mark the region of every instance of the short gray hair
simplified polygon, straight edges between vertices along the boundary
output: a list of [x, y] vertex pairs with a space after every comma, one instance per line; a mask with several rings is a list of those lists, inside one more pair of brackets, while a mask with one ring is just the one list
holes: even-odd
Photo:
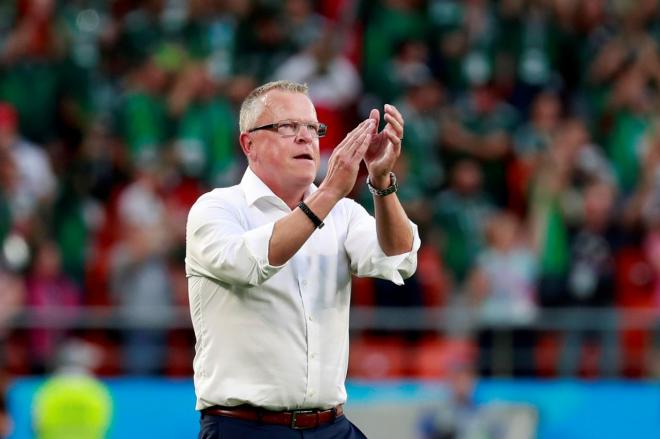
[[308, 95], [308, 85], [286, 80], [281, 80], [267, 83], [258, 87], [249, 93], [241, 105], [239, 119], [239, 128], [241, 132], [245, 132], [252, 128], [263, 110], [263, 100], [261, 98], [267, 93], [273, 90], [279, 90], [294, 93], [300, 93]]

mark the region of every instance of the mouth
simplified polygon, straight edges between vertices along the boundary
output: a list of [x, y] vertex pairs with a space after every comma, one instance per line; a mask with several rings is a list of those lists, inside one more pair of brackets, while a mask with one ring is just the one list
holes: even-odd
[[294, 159], [309, 160], [314, 160], [311, 154], [304, 153], [302, 154], [301, 154], [294, 156]]

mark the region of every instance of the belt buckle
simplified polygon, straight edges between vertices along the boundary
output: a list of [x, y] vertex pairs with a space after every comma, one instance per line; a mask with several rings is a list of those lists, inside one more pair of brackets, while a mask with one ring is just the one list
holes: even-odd
[[306, 414], [313, 413], [316, 411], [314, 410], [293, 410], [292, 413], [290, 428], [293, 429], [299, 430], [309, 428], [311, 427], [300, 427], [296, 425], [296, 421], [298, 413], [299, 414]]

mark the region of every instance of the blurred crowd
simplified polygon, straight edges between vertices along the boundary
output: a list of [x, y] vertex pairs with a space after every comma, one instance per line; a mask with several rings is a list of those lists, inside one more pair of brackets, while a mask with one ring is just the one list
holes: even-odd
[[[172, 319], [177, 308], [187, 306], [187, 287], [183, 266], [186, 214], [197, 197], [211, 188], [237, 183], [246, 164], [237, 143], [237, 108], [250, 89], [268, 80], [285, 79], [308, 83], [320, 119], [330, 130], [320, 143], [323, 157], [372, 109], [393, 102], [406, 119], [403, 152], [397, 170], [402, 201], [423, 235], [418, 272], [402, 289], [373, 280], [355, 280], [355, 305], [393, 307], [443, 307], [459, 317], [440, 337], [467, 337], [478, 350], [477, 361], [480, 374], [539, 375], [539, 359], [560, 339], [554, 373], [579, 374], [586, 346], [595, 345], [599, 375], [652, 375], [648, 360], [660, 350], [660, 338], [649, 321], [641, 331], [618, 331], [619, 309], [660, 309], [660, 11], [657, 0], [119, 0], [18, 0], [0, 4], [0, 365], [17, 374], [46, 371], [59, 345], [72, 332], [106, 348], [108, 355], [100, 373], [189, 374], [194, 340], [190, 330], [165, 330], [147, 322]], [[130, 323], [109, 331], [90, 328], [10, 328], [22, 310], [81, 310], [114, 305]], [[599, 310], [595, 330], [538, 331], [536, 326], [543, 312], [566, 308]], [[508, 361], [498, 361], [498, 339], [514, 347]], [[403, 337], [405, 343], [416, 344], [424, 334], [389, 334], [374, 337]], [[370, 197], [361, 183], [353, 195], [369, 206]]]

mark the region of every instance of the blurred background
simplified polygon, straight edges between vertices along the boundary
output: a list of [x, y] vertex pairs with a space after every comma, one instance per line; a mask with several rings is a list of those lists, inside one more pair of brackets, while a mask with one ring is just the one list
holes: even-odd
[[[0, 437], [123, 438], [135, 437], [196, 438], [198, 423], [191, 380], [194, 337], [189, 316], [184, 266], [186, 213], [198, 196], [211, 188], [237, 183], [246, 165], [237, 141], [238, 106], [249, 91], [266, 80], [287, 79], [307, 83], [320, 120], [330, 127], [320, 146], [324, 157], [372, 109], [395, 103], [406, 119], [404, 148], [397, 170], [401, 199], [422, 237], [417, 274], [402, 287], [371, 279], [354, 280], [347, 414], [372, 438], [648, 438], [660, 436], [660, 11], [658, 0], [1, 0], [0, 5]], [[352, 197], [371, 205], [361, 177]], [[144, 422], [151, 413], [159, 417], [159, 433]]]

